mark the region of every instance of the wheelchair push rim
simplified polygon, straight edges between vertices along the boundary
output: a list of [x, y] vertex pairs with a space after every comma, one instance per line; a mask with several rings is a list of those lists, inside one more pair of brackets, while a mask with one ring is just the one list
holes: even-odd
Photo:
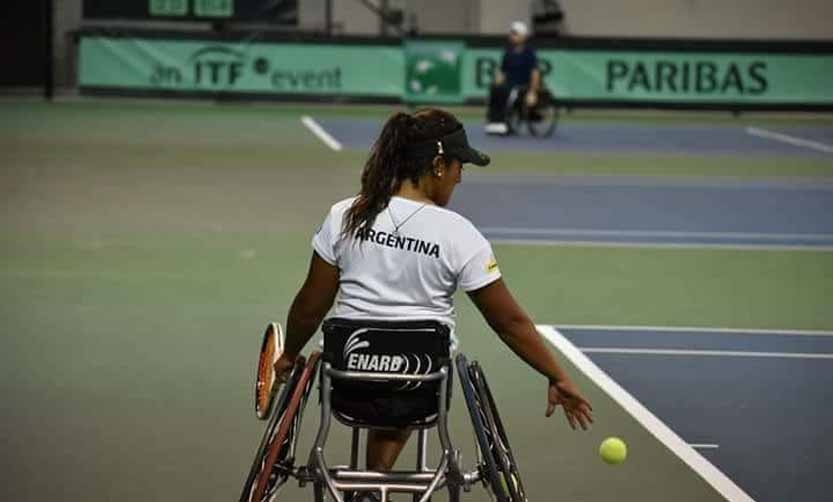
[[299, 358], [286, 385], [282, 391], [282, 397], [273, 409], [269, 424], [263, 440], [263, 446], [259, 450], [241, 496], [241, 502], [260, 502], [273, 500], [278, 491], [294, 472], [295, 449], [300, 430], [302, 415], [312, 387], [319, 361], [319, 352], [313, 352], [305, 363], [303, 357]]

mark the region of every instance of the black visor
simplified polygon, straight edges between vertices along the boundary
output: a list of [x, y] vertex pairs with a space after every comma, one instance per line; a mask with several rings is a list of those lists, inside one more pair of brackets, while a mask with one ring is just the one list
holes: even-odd
[[490, 160], [489, 156], [473, 148], [469, 145], [465, 131], [462, 126], [460, 128], [444, 136], [437, 139], [408, 146], [405, 153], [410, 156], [432, 158], [437, 155], [446, 155], [458, 159], [462, 163], [470, 163], [479, 166], [485, 166], [489, 164]]

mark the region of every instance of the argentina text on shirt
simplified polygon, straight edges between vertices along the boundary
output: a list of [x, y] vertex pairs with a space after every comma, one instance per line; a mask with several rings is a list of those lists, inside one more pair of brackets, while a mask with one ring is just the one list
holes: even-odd
[[359, 240], [372, 242], [376, 244], [388, 247], [422, 254], [436, 258], [439, 258], [439, 254], [440, 248], [438, 244], [425, 241], [416, 238], [389, 233], [372, 229], [358, 230], [355, 237]]

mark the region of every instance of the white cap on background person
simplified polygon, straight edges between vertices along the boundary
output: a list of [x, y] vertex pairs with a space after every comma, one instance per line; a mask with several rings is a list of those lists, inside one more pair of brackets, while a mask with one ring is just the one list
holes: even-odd
[[527, 37], [529, 34], [529, 29], [526, 23], [522, 21], [513, 21], [510, 26], [510, 33], [524, 37]]

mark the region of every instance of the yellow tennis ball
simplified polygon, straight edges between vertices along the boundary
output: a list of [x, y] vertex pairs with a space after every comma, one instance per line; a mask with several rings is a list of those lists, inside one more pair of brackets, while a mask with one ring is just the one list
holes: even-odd
[[608, 437], [600, 445], [599, 450], [599, 454], [603, 461], [609, 464], [614, 465], [620, 464], [625, 461], [627, 454], [627, 448], [626, 444], [622, 439], [615, 437]]

